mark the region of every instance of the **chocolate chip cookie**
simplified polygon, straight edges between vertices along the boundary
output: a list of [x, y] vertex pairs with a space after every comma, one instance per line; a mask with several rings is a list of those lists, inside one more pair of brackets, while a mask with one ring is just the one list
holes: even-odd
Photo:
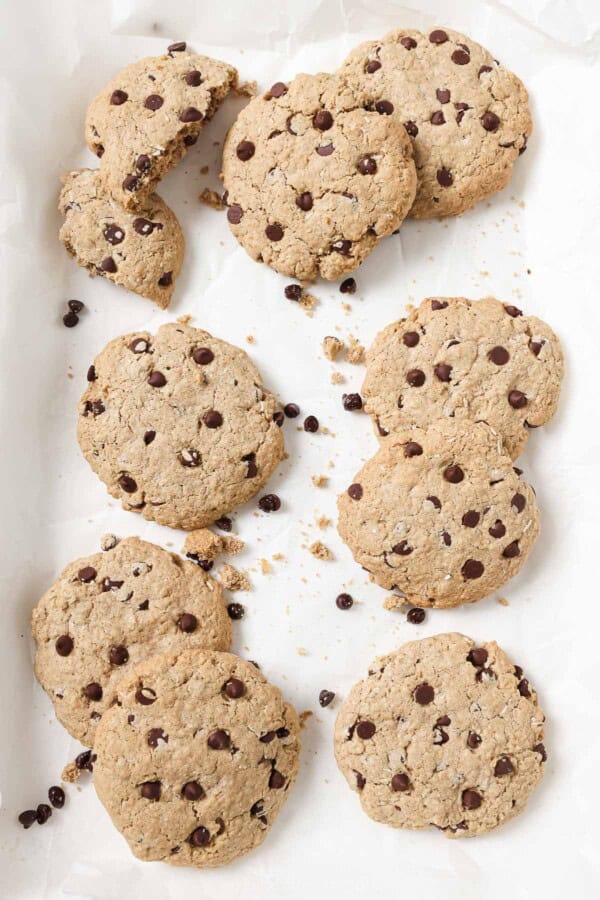
[[[119, 703], [104, 716], [98, 729], [95, 747], [98, 758], [94, 768], [94, 783], [99, 797], [136, 857], [145, 860], [159, 860], [180, 866], [211, 867], [226, 864], [261, 844], [281, 809], [297, 775], [300, 744], [298, 715], [253, 664], [228, 653], [186, 651], [146, 660], [119, 687]], [[151, 702], [140, 702], [140, 697], [151, 697]]]
[[402, 124], [413, 142], [418, 181], [417, 195], [409, 216], [417, 218], [458, 215], [507, 185], [515, 162], [524, 151], [532, 128], [527, 92], [519, 79], [495, 60], [489, 52], [466, 36], [448, 29], [437, 28], [426, 34], [412, 30], [394, 30], [381, 40], [363, 43], [352, 51], [340, 70], [364, 107], [377, 110]]
[[253, 259], [264, 262], [283, 274], [308, 282], [319, 276], [333, 280], [356, 268], [381, 239], [399, 227], [413, 203], [416, 179], [410, 142], [400, 122], [376, 111], [366, 111], [343, 79], [322, 73], [317, 75], [299, 75], [287, 84], [278, 82], [266, 93], [250, 102], [231, 128], [224, 147], [223, 174], [228, 203], [227, 218], [233, 234]]
[[[130, 673], [135, 664], [155, 654], [193, 648], [230, 649], [231, 629], [221, 586], [200, 568], [153, 544], [132, 537], [119, 542], [113, 548], [69, 564], [39, 602], [32, 613], [32, 631], [36, 646], [35, 670], [38, 680], [54, 704], [57, 717], [71, 735], [91, 747], [99, 721], [116, 700], [118, 682]], [[140, 693], [139, 703], [153, 703], [152, 692]]]
[[143, 331], [115, 338], [98, 355], [88, 373], [88, 385], [79, 405], [78, 439], [84, 455], [114, 497], [125, 507], [161, 524], [192, 530], [209, 524], [249, 499], [262, 487], [284, 455], [281, 408], [272, 394], [263, 388], [259, 372], [244, 351], [191, 326], [175, 323], [161, 327], [155, 336]]
[[338, 531], [357, 561], [385, 589], [397, 588], [411, 604], [422, 607], [452, 607], [479, 600], [496, 590], [519, 572], [539, 534], [539, 516], [532, 488], [520, 480], [520, 470], [514, 469], [499, 437], [484, 423], [471, 424], [443, 418], [425, 430], [416, 428], [390, 438], [364, 466], [338, 500]]
[[169, 305], [184, 256], [184, 238], [178, 221], [173, 212], [158, 195], [152, 194], [145, 199], [136, 212], [125, 211], [104, 190], [98, 170], [80, 169], [63, 176], [63, 186], [60, 196], [59, 209], [65, 220], [58, 235], [71, 256], [93, 276], [102, 276], [142, 296], [152, 300], [164, 309]]
[[489, 831], [522, 812], [532, 792], [541, 779], [547, 755], [543, 741], [545, 717], [538, 704], [537, 695], [519, 666], [514, 666], [495, 641], [479, 645], [461, 634], [451, 633], [411, 642], [374, 662], [367, 678], [354, 686], [341, 707], [336, 721], [334, 743], [337, 762], [350, 787], [358, 792], [363, 810], [373, 819], [391, 827], [419, 829], [435, 826], [451, 838], [475, 836]]
[[128, 209], [140, 209], [163, 176], [174, 167], [196, 141], [203, 126], [212, 116], [225, 96], [237, 85], [237, 73], [234, 68], [220, 61], [188, 52], [183, 44], [184, 50], [171, 50], [162, 56], [144, 58], [122, 69], [95, 98], [88, 108], [85, 128], [87, 145], [100, 159], [100, 172], [106, 191], [122, 206]]
[[400, 429], [413, 425], [424, 427], [437, 418], [451, 417], [461, 420], [484, 421], [501, 436], [508, 452], [514, 460], [524, 450], [530, 428], [536, 428], [550, 420], [557, 407], [563, 373], [563, 356], [559, 340], [546, 323], [536, 317], [526, 316], [516, 307], [489, 298], [475, 302], [464, 298], [428, 298], [406, 318], [391, 324], [377, 335], [367, 355], [367, 373], [362, 389], [365, 410], [372, 416], [382, 442]]

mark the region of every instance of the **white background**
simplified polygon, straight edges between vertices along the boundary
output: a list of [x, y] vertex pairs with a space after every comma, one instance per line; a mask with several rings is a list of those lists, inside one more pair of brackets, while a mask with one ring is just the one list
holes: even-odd
[[[592, 898], [600, 895], [599, 815], [600, 739], [597, 566], [600, 349], [599, 182], [600, 10], [596, 0], [414, 1], [409, 8], [388, 0], [295, 0], [197, 3], [180, 0], [50, 0], [4, 0], [0, 25], [1, 128], [0, 139], [0, 313], [1, 578], [0, 718], [0, 897], [5, 898], [262, 898], [355, 898], [405, 895], [446, 900]], [[31, 609], [67, 561], [96, 550], [102, 532], [141, 536], [180, 550], [184, 536], [120, 510], [82, 458], [75, 439], [77, 401], [92, 357], [116, 334], [155, 327], [185, 313], [213, 333], [247, 348], [273, 391], [316, 416], [336, 435], [308, 435], [285, 423], [289, 457], [268, 485], [283, 498], [280, 513], [257, 514], [255, 501], [235, 515], [236, 530], [248, 543], [240, 564], [249, 567], [254, 591], [241, 597], [248, 614], [235, 628], [235, 650], [256, 660], [300, 711], [313, 710], [304, 731], [301, 775], [282, 815], [262, 848], [225, 869], [204, 872], [136, 862], [95, 797], [89, 778], [68, 790], [67, 805], [44, 826], [25, 831], [15, 822], [18, 811], [40, 802], [79, 748], [55, 721], [48, 701], [34, 681], [28, 623]], [[507, 190], [458, 219], [407, 223], [371, 256], [356, 275], [360, 290], [353, 298], [341, 297], [335, 285], [319, 284], [314, 318], [282, 296], [286, 279], [250, 260], [229, 233], [224, 217], [196, 201], [203, 186], [217, 187], [221, 140], [243, 101], [229, 101], [184, 162], [159, 189], [181, 219], [188, 245], [184, 267], [169, 313], [75, 267], [57, 241], [59, 175], [68, 168], [96, 164], [82, 142], [87, 102], [120, 67], [142, 56], [160, 54], [171, 40], [187, 39], [195, 50], [224, 58], [265, 89], [274, 81], [338, 66], [351, 46], [401, 25], [426, 29], [447, 24], [481, 42], [521, 76], [531, 93], [535, 132]], [[376, 445], [367, 417], [341, 409], [341, 392], [361, 387], [362, 368], [340, 364], [348, 383], [334, 387], [320, 345], [324, 334], [357, 335], [364, 344], [411, 303], [434, 294], [494, 295], [548, 320], [564, 341], [567, 369], [559, 411], [551, 425], [534, 433], [521, 463], [538, 493], [543, 533], [523, 573], [501, 592], [509, 607], [492, 597], [469, 608], [431, 613], [419, 628], [381, 607], [385, 594], [356, 566], [334, 530], [318, 532], [315, 515], [335, 516], [335, 498]], [[486, 837], [449, 842], [439, 832], [393, 831], [367, 819], [333, 763], [332, 726], [339, 702], [376, 656], [412, 639], [448, 629], [499, 641], [535, 684], [548, 717], [546, 777], [522, 817]], [[67, 331], [60, 319], [71, 296], [87, 304], [78, 327]], [[335, 561], [319, 563], [305, 548], [319, 536], [333, 549]], [[358, 600], [350, 612], [336, 610], [334, 597], [345, 588]], [[317, 695], [325, 687], [339, 694], [333, 708], [319, 709]], [[271, 575], [262, 575], [257, 560], [284, 553]], [[327, 488], [313, 488], [311, 474], [330, 474]]]

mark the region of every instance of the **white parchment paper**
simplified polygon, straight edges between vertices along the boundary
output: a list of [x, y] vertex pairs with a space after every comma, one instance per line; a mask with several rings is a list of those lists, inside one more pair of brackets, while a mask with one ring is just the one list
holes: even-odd
[[[389, 0], [228, 0], [217, 4], [156, 0], [5, 0], [0, 7], [0, 274], [3, 296], [0, 311], [0, 498], [2, 503], [0, 669], [0, 897], [5, 898], [71, 898], [165, 900], [184, 898], [350, 898], [402, 896], [445, 900], [591, 898], [600, 896], [599, 809], [600, 729], [598, 627], [600, 305], [598, 124], [600, 7], [595, 0], [413, 0], [409, 7]], [[50, 704], [34, 681], [28, 624], [31, 608], [68, 560], [96, 551], [101, 533], [136, 534], [180, 550], [184, 536], [120, 510], [88, 467], [75, 444], [76, 408], [90, 361], [118, 333], [157, 326], [182, 314], [219, 336], [245, 346], [283, 402], [295, 401], [333, 433], [308, 435], [285, 423], [289, 457], [268, 485], [282, 497], [282, 511], [266, 517], [251, 503], [235, 515], [236, 530], [248, 543], [240, 564], [249, 568], [254, 591], [242, 597], [248, 614], [235, 628], [235, 651], [257, 661], [299, 710], [313, 710], [305, 726], [300, 780], [264, 847], [225, 869], [204, 872], [136, 862], [96, 799], [90, 780], [68, 790], [67, 804], [42, 828], [20, 829], [16, 814], [41, 800], [79, 748], [54, 720]], [[428, 29], [435, 24], [458, 28], [488, 47], [523, 78], [531, 94], [536, 131], [508, 189], [457, 220], [408, 222], [370, 257], [356, 275], [360, 291], [349, 299], [328, 283], [315, 287], [320, 301], [312, 318], [282, 296], [286, 280], [249, 259], [230, 234], [224, 218], [196, 201], [202, 187], [216, 187], [223, 136], [243, 101], [230, 99], [176, 172], [159, 189], [182, 221], [187, 241], [186, 260], [170, 312], [99, 279], [89, 280], [57, 243], [59, 175], [72, 167], [96, 164], [82, 143], [84, 114], [89, 100], [120, 67], [144, 55], [159, 54], [172, 40], [187, 39], [195, 50], [226, 59], [262, 88], [296, 74], [337, 68], [350, 47], [400, 25]], [[326, 333], [370, 342], [377, 330], [429, 294], [494, 295], [547, 319], [563, 339], [568, 367], [559, 412], [552, 424], [534, 433], [521, 463], [538, 493], [543, 533], [525, 571], [502, 592], [509, 606], [492, 597], [469, 608], [430, 613], [420, 628], [381, 608], [386, 593], [369, 583], [331, 527], [319, 532], [316, 516], [335, 517], [335, 497], [376, 447], [369, 420], [342, 410], [341, 392], [360, 389], [362, 368], [340, 363], [346, 384], [334, 386], [319, 344]], [[546, 777], [522, 817], [486, 837], [450, 842], [437, 832], [394, 832], [366, 818], [332, 761], [332, 729], [336, 706], [373, 658], [411, 638], [457, 629], [480, 640], [497, 639], [534, 682], [548, 717]], [[60, 322], [68, 297], [87, 304], [78, 327], [67, 331]], [[318, 562], [305, 548], [319, 537], [334, 551], [334, 561]], [[347, 589], [358, 601], [349, 613], [336, 610], [334, 598]], [[336, 704], [322, 711], [316, 700], [322, 687], [338, 692]], [[266, 576], [257, 560], [283, 554]], [[313, 488], [310, 475], [329, 475], [327, 487]]]

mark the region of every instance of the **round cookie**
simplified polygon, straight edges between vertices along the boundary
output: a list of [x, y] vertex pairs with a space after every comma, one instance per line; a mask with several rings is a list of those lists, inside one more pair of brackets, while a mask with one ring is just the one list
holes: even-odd
[[250, 499], [262, 487], [284, 455], [280, 408], [274, 396], [262, 387], [259, 373], [244, 351], [191, 326], [175, 323], [162, 326], [154, 336], [144, 331], [115, 338], [97, 357], [88, 374], [89, 384], [80, 401], [78, 431], [79, 444], [90, 465], [125, 509], [134, 510], [161, 524], [192, 530], [210, 523]]
[[377, 335], [367, 355], [367, 373], [362, 389], [365, 410], [372, 416], [380, 438], [387, 441], [388, 435], [413, 424], [422, 427], [439, 418], [449, 417], [485, 422], [502, 437], [506, 449], [514, 460], [524, 448], [528, 438], [528, 428], [542, 426], [555, 414], [563, 373], [563, 355], [559, 340], [546, 323], [536, 317], [524, 316], [518, 308], [489, 298], [474, 302], [463, 298], [427, 298], [404, 319], [389, 325]]
[[535, 693], [519, 666], [514, 666], [495, 641], [479, 645], [461, 634], [450, 633], [408, 643], [395, 652], [375, 660], [367, 678], [353, 686], [337, 716], [334, 741], [336, 760], [350, 787], [359, 793], [362, 808], [372, 819], [392, 827], [419, 829], [435, 826], [451, 838], [475, 836], [489, 831], [523, 811], [532, 792], [543, 776], [543, 765], [547, 757], [543, 742], [545, 718]]
[[[106, 712], [116, 701], [118, 684], [138, 662], [156, 654], [193, 648], [230, 649], [231, 625], [226, 609], [221, 586], [197, 566], [153, 544], [132, 537], [121, 541], [113, 548], [76, 561], [67, 566], [32, 612], [32, 632], [36, 645], [35, 674], [54, 705], [57, 717], [72, 736], [92, 747], [97, 726]], [[152, 702], [149, 696], [141, 702]]]
[[174, 167], [196, 141], [203, 126], [212, 116], [223, 99], [237, 84], [237, 73], [234, 68], [220, 61], [186, 51], [184, 43], [161, 56], [144, 58], [122, 69], [93, 100], [87, 111], [85, 130], [87, 145], [100, 159], [100, 176], [107, 192], [125, 209], [138, 209], [169, 170]]
[[[295, 780], [299, 761], [299, 721], [294, 709], [283, 701], [280, 691], [269, 683], [253, 664], [228, 653], [188, 651], [146, 660], [119, 687], [120, 705], [112, 708], [103, 718], [97, 734], [94, 782], [99, 797], [136, 857], [145, 860], [158, 860], [180, 866], [211, 867], [226, 864], [261, 844], [280, 811]], [[152, 704], [139, 704], [140, 691], [153, 695]]]
[[383, 237], [392, 233], [404, 219], [414, 200], [416, 178], [410, 142], [402, 126], [391, 118], [363, 108], [342, 78], [322, 73], [317, 75], [299, 75], [288, 84], [275, 83], [269, 92], [252, 100], [239, 115], [226, 138], [223, 156], [223, 175], [227, 196], [227, 217], [233, 234], [253, 259], [267, 263], [280, 273], [308, 282], [319, 276], [333, 280], [356, 268]]
[[166, 308], [170, 303], [176, 280], [182, 266], [185, 242], [179, 223], [173, 212], [158, 195], [152, 194], [141, 204], [135, 213], [124, 210], [105, 192], [97, 170], [81, 169], [69, 173], [63, 177], [63, 187], [60, 194], [59, 209], [65, 220], [58, 235], [71, 256], [93, 276], [100, 275]]
[[428, 430], [412, 429], [389, 439], [363, 467], [349, 487], [338, 499], [338, 531], [357, 561], [385, 589], [397, 588], [411, 604], [423, 607], [452, 607], [476, 601], [498, 589], [520, 570], [539, 535], [539, 516], [532, 487], [520, 481], [520, 470], [514, 470], [499, 438], [487, 425], [463, 423], [448, 419], [435, 422]]
[[403, 125], [413, 142], [418, 181], [416, 198], [409, 216], [417, 218], [458, 215], [504, 187], [510, 179], [515, 161], [524, 151], [532, 128], [527, 92], [519, 79], [495, 60], [487, 50], [459, 32], [437, 28], [426, 34], [413, 30], [394, 30], [381, 40], [363, 43], [350, 53], [340, 70], [363, 105], [369, 109], [380, 109]]

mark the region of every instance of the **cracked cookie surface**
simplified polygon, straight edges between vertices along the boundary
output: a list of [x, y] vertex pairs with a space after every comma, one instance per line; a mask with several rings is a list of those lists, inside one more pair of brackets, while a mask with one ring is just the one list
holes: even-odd
[[414, 428], [390, 438], [363, 467], [347, 490], [338, 499], [338, 531], [357, 561], [385, 589], [398, 589], [411, 604], [422, 607], [452, 607], [476, 601], [498, 589], [520, 570], [539, 535], [539, 516], [532, 487], [520, 480], [520, 470], [515, 470], [497, 435], [485, 423], [470, 424], [447, 419], [436, 422], [427, 430]]
[[322, 73], [318, 75], [299, 75], [288, 84], [277, 83], [266, 93], [250, 102], [238, 117], [227, 136], [223, 157], [223, 175], [228, 205], [227, 218], [233, 234], [253, 259], [265, 262], [279, 272], [304, 281], [312, 281], [319, 275], [331, 281], [356, 268], [383, 237], [392, 233], [403, 221], [414, 199], [416, 180], [411, 145], [403, 127], [389, 116], [362, 108], [343, 79]]
[[392, 827], [419, 829], [435, 826], [451, 838], [481, 835], [522, 812], [541, 777], [547, 756], [543, 742], [545, 717], [538, 704], [537, 695], [519, 666], [515, 666], [495, 641], [479, 645], [461, 634], [451, 633], [411, 642], [374, 662], [366, 679], [354, 685], [343, 704], [336, 720], [334, 743], [336, 760], [350, 787], [359, 794], [362, 808], [372, 819]]
[[339, 71], [346, 78], [362, 104], [368, 108], [385, 107], [389, 115], [403, 125], [413, 142], [418, 181], [417, 195], [409, 216], [418, 218], [457, 215], [506, 186], [511, 177], [515, 161], [525, 150], [532, 126], [526, 89], [517, 77], [498, 63], [486, 49], [462, 34], [448, 29], [437, 28], [426, 34], [413, 30], [394, 30], [381, 40], [363, 43], [352, 51]]
[[147, 197], [136, 212], [123, 210], [104, 190], [98, 170], [80, 169], [63, 176], [63, 187], [60, 194], [59, 209], [65, 220], [59, 232], [60, 239], [71, 256], [93, 276], [99, 275], [153, 301], [164, 309], [169, 305], [183, 260], [185, 242], [178, 220], [166, 203], [155, 193]]
[[[38, 680], [54, 704], [57, 718], [72, 736], [88, 746], [93, 746], [97, 723], [116, 700], [118, 682], [129, 674], [137, 663], [155, 654], [193, 648], [228, 650], [231, 642], [231, 626], [220, 585], [197, 566], [139, 538], [126, 538], [109, 551], [97, 553], [69, 564], [39, 602], [32, 613], [32, 632], [36, 645], [35, 670]], [[150, 694], [143, 701], [152, 702]]]
[[197, 328], [176, 323], [160, 327], [155, 336], [143, 331], [115, 338], [98, 355], [88, 373], [89, 384], [79, 404], [78, 440], [85, 457], [113, 496], [126, 508], [165, 525], [191, 530], [208, 524], [250, 499], [262, 487], [284, 455], [280, 407], [274, 396], [262, 387], [259, 372], [244, 351]]
[[174, 167], [196, 141], [203, 126], [210, 119], [220, 103], [237, 84], [237, 71], [221, 61], [177, 49], [158, 57], [144, 58], [122, 69], [93, 100], [87, 111], [85, 131], [88, 146], [100, 159], [100, 175], [106, 190], [122, 207], [137, 210], [168, 171]]
[[[226, 864], [261, 844], [285, 802], [298, 772], [300, 746], [298, 717], [277, 688], [270, 684], [253, 664], [228, 653], [193, 651], [155, 657], [140, 665], [129, 679], [119, 685], [120, 706], [113, 707], [104, 717], [97, 733], [94, 779], [96, 790], [118, 830], [123, 834], [135, 856], [144, 860], [159, 860], [181, 866], [211, 867]], [[151, 705], [141, 705], [136, 699], [142, 689], [155, 697]]]
[[489, 298], [478, 301], [439, 297], [426, 299], [404, 319], [389, 325], [377, 335], [367, 355], [367, 373], [362, 389], [365, 410], [371, 415], [381, 441], [386, 442], [397, 431], [412, 425], [425, 427], [437, 418], [452, 417], [458, 420], [484, 421], [501, 436], [508, 452], [515, 460], [526, 446], [529, 427], [536, 428], [550, 420], [557, 407], [563, 373], [563, 355], [559, 340], [546, 323], [535, 317], [523, 315], [517, 307]]

